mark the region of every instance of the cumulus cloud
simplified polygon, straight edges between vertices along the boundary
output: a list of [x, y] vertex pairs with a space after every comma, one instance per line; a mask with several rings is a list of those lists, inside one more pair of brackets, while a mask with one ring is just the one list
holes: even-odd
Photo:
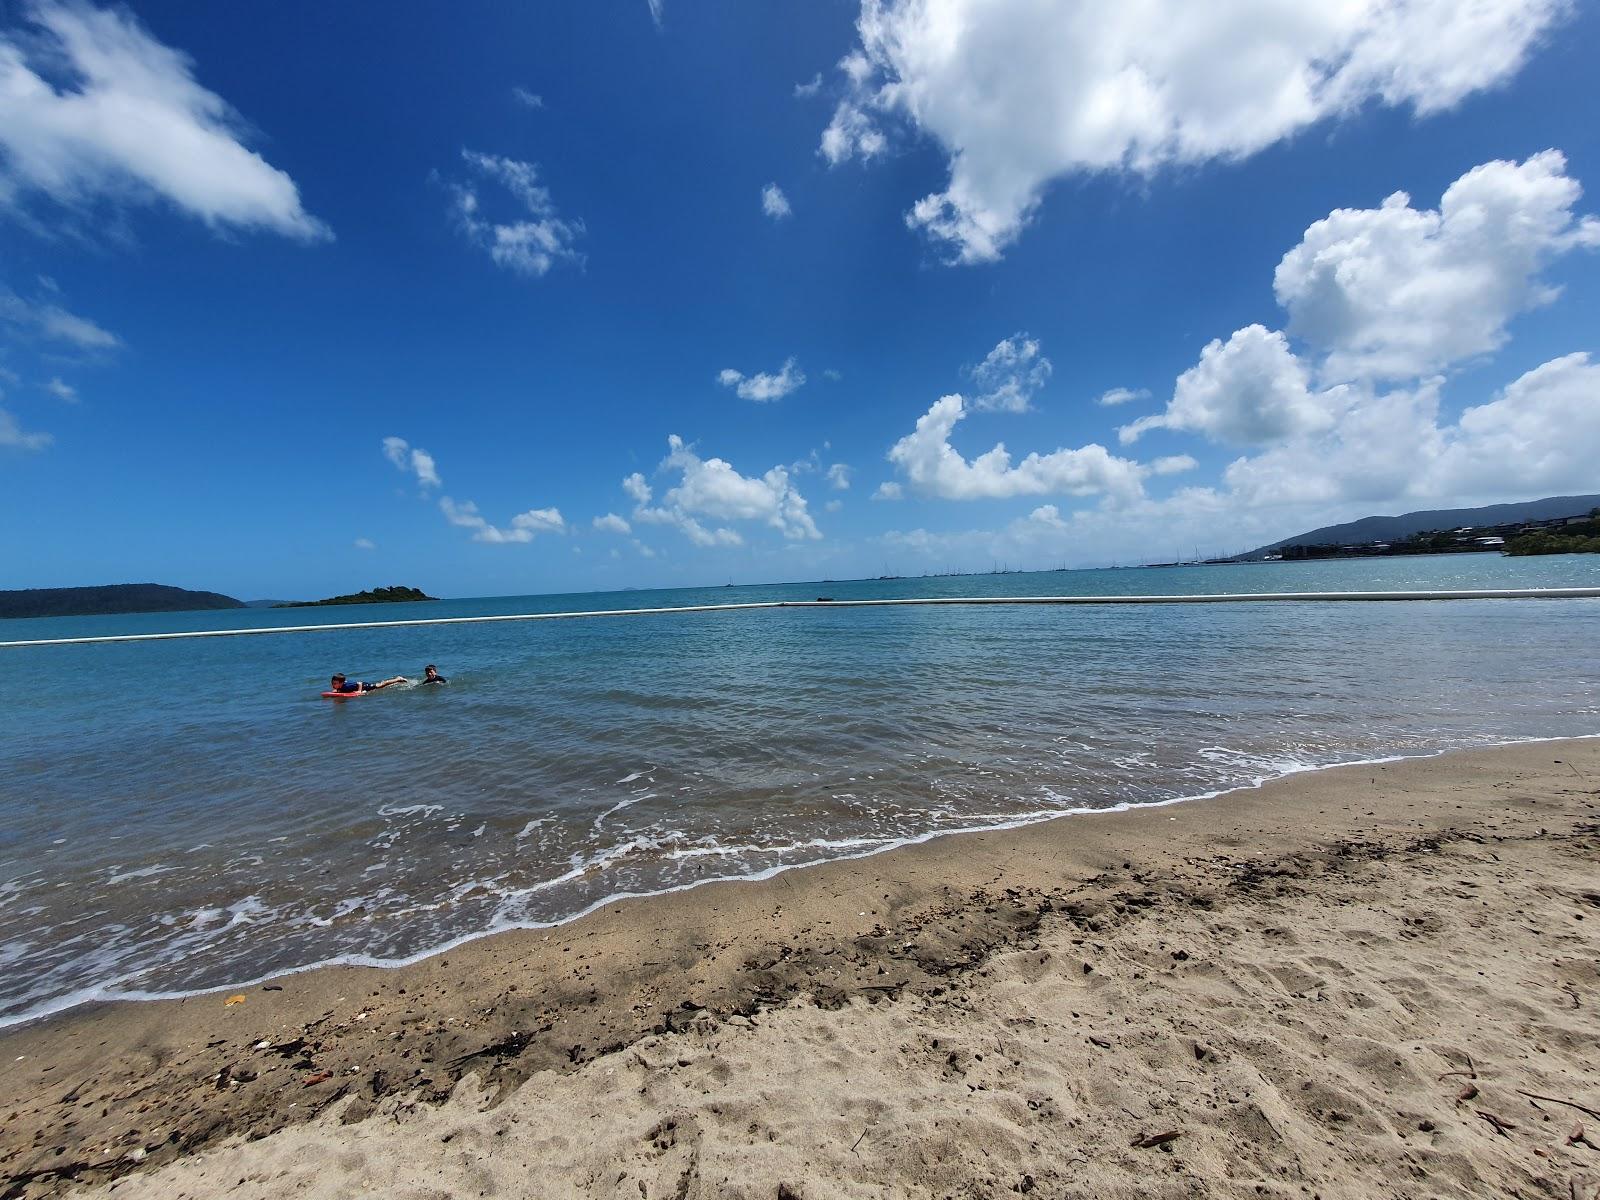
[[792, 211], [789, 201], [780, 187], [774, 182], [766, 185], [761, 192], [762, 208], [765, 215], [776, 220], [781, 220], [790, 216]]
[[1148, 389], [1131, 389], [1124, 387], [1118, 387], [1107, 390], [1097, 397], [1095, 402], [1099, 405], [1105, 407], [1114, 407], [1147, 399], [1152, 395]]
[[4, 287], [0, 287], [0, 322], [25, 335], [60, 343], [84, 352], [109, 351], [122, 345], [121, 339], [90, 320], [72, 313], [53, 302], [28, 301]]
[[1506, 340], [1506, 324], [1516, 314], [1552, 301], [1558, 292], [1538, 278], [1541, 270], [1556, 257], [1575, 248], [1600, 246], [1600, 221], [1572, 213], [1582, 188], [1565, 173], [1565, 157], [1548, 149], [1521, 162], [1492, 161], [1471, 169], [1448, 187], [1437, 210], [1414, 208], [1406, 192], [1394, 192], [1377, 209], [1339, 209], [1309, 227], [1300, 243], [1285, 255], [1275, 272], [1274, 293], [1289, 315], [1288, 331], [1327, 355], [1319, 374], [1327, 381], [1413, 378], [1499, 348]]
[[937, 141], [948, 158], [947, 186], [914, 203], [905, 220], [959, 262], [994, 261], [1023, 230], [1051, 180], [1080, 172], [1131, 172], [1148, 175], [1164, 167], [1243, 159], [1322, 120], [1349, 115], [1374, 102], [1427, 115], [1449, 109], [1474, 92], [1500, 85], [1518, 71], [1539, 39], [1572, 6], [1565, 0], [1375, 0], [1346, 4], [1287, 4], [1271, 0], [1229, 0], [1201, 5], [1185, 0], [1145, 0], [1111, 7], [1021, 0], [863, 0], [857, 23], [859, 43], [840, 63], [844, 90], [818, 148], [830, 163], [883, 155], [891, 127], [905, 125]]
[[806, 376], [798, 369], [796, 359], [792, 357], [786, 360], [779, 372], [775, 374], [763, 372], [748, 376], [732, 368], [723, 369], [716, 377], [722, 386], [733, 388], [740, 398], [760, 402], [776, 401], [792, 393], [806, 383]]
[[450, 524], [473, 530], [473, 540], [490, 544], [529, 543], [540, 533], [564, 533], [567, 525], [558, 509], [552, 508], [529, 510], [514, 516], [508, 527], [503, 528], [490, 524], [480, 513], [476, 504], [470, 501], [457, 502], [446, 496], [440, 498], [440, 507]]
[[1047, 381], [1053, 369], [1050, 360], [1042, 355], [1039, 343], [1022, 332], [1001, 341], [971, 373], [974, 383], [981, 392], [971, 401], [974, 411], [1024, 412], [1029, 410], [1031, 398]]
[[652, 497], [652, 490], [642, 473], [634, 472], [625, 478], [621, 485], [624, 492], [638, 504], [648, 504]]
[[58, 399], [66, 403], [73, 404], [77, 403], [79, 398], [76, 388], [57, 377], [52, 377], [44, 386], [45, 390]]
[[1471, 503], [1591, 490], [1600, 442], [1600, 368], [1587, 353], [1574, 353], [1549, 361], [1516, 378], [1487, 403], [1466, 408], [1455, 421], [1442, 418], [1438, 377], [1402, 390], [1357, 392], [1336, 426], [1321, 435], [1293, 439], [1230, 464], [1224, 474], [1228, 497], [1235, 505], [1264, 506]]
[[1101, 494], [1123, 501], [1142, 494], [1142, 479], [1146, 469], [1136, 462], [1114, 456], [1097, 443], [1074, 449], [1059, 449], [1047, 454], [1031, 453], [1014, 465], [1003, 443], [970, 461], [950, 444], [950, 434], [967, 413], [962, 395], [948, 395], [935, 402], [917, 422], [915, 430], [895, 443], [887, 455], [918, 494], [945, 499], [964, 500], [1052, 494], [1083, 495]]
[[877, 501], [897, 501], [904, 498], [903, 486], [898, 481], [886, 481], [881, 483], [870, 499]]
[[669, 450], [659, 469], [678, 472], [678, 481], [662, 494], [658, 505], [650, 505], [651, 491], [637, 472], [624, 481], [624, 489], [638, 502], [633, 514], [635, 521], [675, 527], [698, 546], [734, 546], [744, 544], [741, 534], [724, 524], [709, 528], [703, 522], [758, 522], [777, 529], [789, 540], [815, 540], [821, 537], [802, 494], [793, 486], [788, 469], [777, 465], [759, 477], [746, 477], [721, 458], [703, 459], [675, 433], [668, 438]]
[[851, 477], [853, 470], [849, 465], [841, 463], [834, 463], [826, 470], [825, 477], [830, 486], [836, 490], [848, 490], [851, 484]]
[[1254, 324], [1205, 346], [1198, 363], [1180, 376], [1165, 411], [1122, 427], [1124, 442], [1160, 427], [1251, 450], [1228, 465], [1214, 500], [1234, 512], [1297, 507], [1329, 513], [1345, 506], [1464, 503], [1589, 489], [1600, 444], [1600, 370], [1584, 352], [1553, 359], [1513, 380], [1493, 399], [1449, 419], [1443, 409], [1444, 368], [1500, 347], [1511, 315], [1555, 297], [1538, 272], [1556, 253], [1600, 243], [1600, 223], [1572, 214], [1579, 192], [1558, 152], [1548, 151], [1519, 164], [1497, 161], [1472, 169], [1451, 185], [1436, 212], [1418, 212], [1400, 195], [1376, 210], [1339, 210], [1314, 225], [1278, 267], [1276, 291], [1308, 349], [1297, 355], [1285, 334]]
[[584, 263], [584, 257], [575, 247], [576, 240], [586, 231], [582, 220], [561, 218], [548, 189], [538, 183], [538, 166], [529, 162], [462, 149], [463, 160], [480, 179], [496, 183], [514, 200], [515, 217], [500, 222], [485, 215], [482, 196], [476, 183], [444, 183], [452, 201], [452, 214], [466, 239], [486, 250], [496, 264], [530, 277], [541, 277], [560, 262]]
[[614, 513], [607, 514], [593, 518], [592, 524], [594, 529], [598, 531], [626, 535], [631, 533], [631, 526], [624, 518]]
[[1198, 461], [1191, 456], [1186, 454], [1159, 457], [1149, 464], [1150, 471], [1157, 476], [1165, 476], [1187, 472], [1198, 468]]
[[822, 87], [822, 75], [818, 71], [810, 81], [794, 85], [793, 93], [796, 99], [808, 99], [817, 95]]
[[0, 408], [0, 448], [12, 448], [27, 451], [39, 451], [53, 443], [53, 436], [49, 433], [24, 431], [10, 412]]
[[1129, 445], [1150, 429], [1163, 428], [1199, 433], [1225, 443], [1259, 445], [1332, 426], [1338, 393], [1312, 393], [1309, 384], [1309, 371], [1291, 349], [1284, 334], [1256, 324], [1236, 331], [1225, 344], [1216, 338], [1202, 350], [1199, 363], [1180, 375], [1167, 411], [1135, 420], [1119, 430], [1120, 441]]
[[381, 443], [384, 455], [399, 470], [413, 474], [423, 489], [443, 486], [433, 456], [426, 451], [409, 445], [405, 439], [395, 436], [384, 437]]
[[5, 118], [0, 125], [0, 204], [15, 207], [39, 195], [74, 210], [97, 202], [165, 202], [215, 228], [260, 229], [307, 241], [332, 237], [327, 227], [304, 210], [294, 180], [244, 145], [244, 123], [224, 100], [196, 82], [190, 57], [157, 41], [125, 8], [98, 9], [81, 2], [42, 0], [23, 9], [32, 29], [0, 31], [0, 94], [5, 97]]

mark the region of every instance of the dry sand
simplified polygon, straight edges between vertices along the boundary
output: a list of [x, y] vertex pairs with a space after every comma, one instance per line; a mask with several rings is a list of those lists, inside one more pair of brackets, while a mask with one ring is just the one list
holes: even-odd
[[760, 1197], [962, 1196], [1123, 1197], [1596, 1197], [1600, 1180], [1600, 740], [1536, 744], [1310, 774], [1210, 801], [944, 840], [850, 863], [617, 905], [555, 931], [501, 935], [399, 971], [321, 970], [239, 993], [80, 1012], [0, 1038], [0, 1196], [36, 1196], [87, 1186], [122, 1197], [453, 1196]]

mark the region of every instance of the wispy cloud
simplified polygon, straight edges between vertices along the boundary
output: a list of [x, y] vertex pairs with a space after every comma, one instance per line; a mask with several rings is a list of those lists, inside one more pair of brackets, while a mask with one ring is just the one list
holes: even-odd
[[769, 217], [779, 221], [790, 216], [792, 212], [791, 206], [786, 196], [777, 183], [773, 182], [763, 187], [761, 195], [763, 213]]
[[423, 489], [441, 487], [442, 482], [437, 472], [434, 458], [427, 451], [410, 446], [405, 439], [395, 436], [382, 439], [382, 450], [392, 464], [402, 471], [413, 474]]
[[44, 389], [58, 399], [66, 403], [73, 404], [77, 403], [79, 399], [77, 391], [72, 385], [66, 383], [58, 377], [53, 377], [44, 385]]
[[53, 302], [35, 302], [27, 300], [0, 286], [0, 322], [30, 335], [65, 344], [84, 351], [103, 351], [117, 348], [122, 344], [120, 338], [88, 319], [70, 312]]
[[464, 236], [487, 252], [495, 263], [527, 276], [541, 277], [559, 262], [583, 263], [584, 257], [575, 247], [575, 242], [586, 231], [582, 220], [561, 218], [548, 190], [538, 182], [537, 164], [462, 149], [463, 161], [482, 179], [499, 184], [509, 194], [520, 212], [512, 220], [498, 221], [485, 216], [482, 196], [476, 183], [444, 183], [452, 198], [452, 214]]
[[513, 98], [519, 103], [530, 109], [541, 109], [546, 106], [542, 96], [519, 85], [511, 89]]
[[51, 434], [43, 432], [27, 432], [21, 428], [13, 415], [5, 409], [0, 409], [0, 448], [12, 448], [27, 451], [39, 451], [50, 445], [54, 440]]
[[749, 377], [732, 368], [725, 368], [716, 376], [721, 385], [734, 389], [739, 398], [760, 402], [772, 402], [783, 398], [805, 384], [807, 378], [799, 369], [795, 359], [791, 356], [777, 373], [760, 372]]
[[491, 524], [480, 513], [476, 504], [471, 501], [456, 502], [447, 496], [440, 499], [440, 507], [449, 522], [454, 525], [473, 530], [473, 540], [490, 544], [529, 543], [540, 533], [566, 533], [566, 522], [557, 508], [529, 510], [513, 516], [508, 527], [502, 528]]
[[223, 98], [198, 84], [188, 55], [157, 41], [126, 8], [97, 9], [84, 2], [44, 0], [23, 8], [33, 29], [0, 32], [0, 95], [5, 96], [5, 117], [0, 127], [0, 205], [16, 209], [37, 195], [72, 210], [97, 202], [146, 203], [159, 198], [214, 227], [261, 229], [308, 241], [332, 238], [328, 226], [305, 212], [294, 180], [242, 144], [243, 123]]
[[1096, 404], [1105, 407], [1113, 407], [1150, 398], [1151, 392], [1147, 389], [1131, 389], [1124, 387], [1115, 387], [1104, 392], [1096, 398]]

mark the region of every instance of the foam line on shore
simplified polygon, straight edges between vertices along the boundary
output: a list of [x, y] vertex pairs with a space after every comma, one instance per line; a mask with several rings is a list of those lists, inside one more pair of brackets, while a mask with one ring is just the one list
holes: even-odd
[[725, 604], [426, 618], [284, 626], [0, 641], [0, 649], [294, 633], [380, 628], [738, 611], [791, 608], [845, 608], [972, 605], [1166, 605], [1279, 602], [1383, 602], [1406, 601], [1562, 599], [1600, 598], [1600, 587], [1553, 588], [1195, 594], [1189, 595], [1077, 595], [992, 597], [978, 596], [746, 602]]
[[389, 957], [347, 952], [219, 985], [170, 990], [118, 989], [119, 985], [137, 976], [137, 972], [49, 999], [23, 1012], [0, 1016], [0, 1037], [26, 1025], [56, 1017], [84, 1005], [176, 1001], [254, 988], [266, 982], [329, 968], [351, 967], [388, 970], [413, 965], [478, 941], [508, 933], [553, 929], [574, 923], [612, 904], [658, 898], [718, 884], [758, 883], [792, 871], [801, 871], [829, 864], [862, 860], [940, 839], [999, 833], [1063, 819], [1103, 816], [1169, 808], [1256, 790], [1296, 775], [1435, 758], [1464, 751], [1598, 739], [1600, 733], [1549, 737], [1532, 736], [1322, 763], [1303, 763], [1274, 774], [1261, 774], [1249, 782], [1213, 790], [1146, 801], [1126, 800], [1107, 806], [1068, 806], [987, 825], [961, 826], [888, 839], [845, 854], [769, 866], [757, 871], [708, 876], [691, 882], [642, 891], [619, 891], [594, 901], [567, 915], [547, 920], [495, 920], [482, 929], [456, 935], [411, 953]]

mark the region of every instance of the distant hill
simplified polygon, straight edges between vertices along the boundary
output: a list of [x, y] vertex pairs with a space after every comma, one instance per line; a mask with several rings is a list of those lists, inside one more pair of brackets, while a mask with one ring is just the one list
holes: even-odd
[[271, 607], [284, 608], [382, 603], [425, 601], [436, 599], [415, 588], [403, 586], [391, 586], [313, 601], [280, 602]]
[[241, 601], [221, 594], [154, 584], [124, 584], [103, 586], [0, 591], [0, 619], [54, 616], [75, 616], [172, 611], [233, 609], [245, 607]]
[[1256, 560], [1285, 547], [1301, 545], [1352, 545], [1397, 541], [1425, 531], [1503, 525], [1529, 521], [1540, 521], [1585, 515], [1600, 505], [1600, 495], [1558, 497], [1461, 509], [1416, 511], [1397, 516], [1369, 516], [1355, 521], [1320, 528], [1275, 542], [1239, 556], [1238, 561]]

